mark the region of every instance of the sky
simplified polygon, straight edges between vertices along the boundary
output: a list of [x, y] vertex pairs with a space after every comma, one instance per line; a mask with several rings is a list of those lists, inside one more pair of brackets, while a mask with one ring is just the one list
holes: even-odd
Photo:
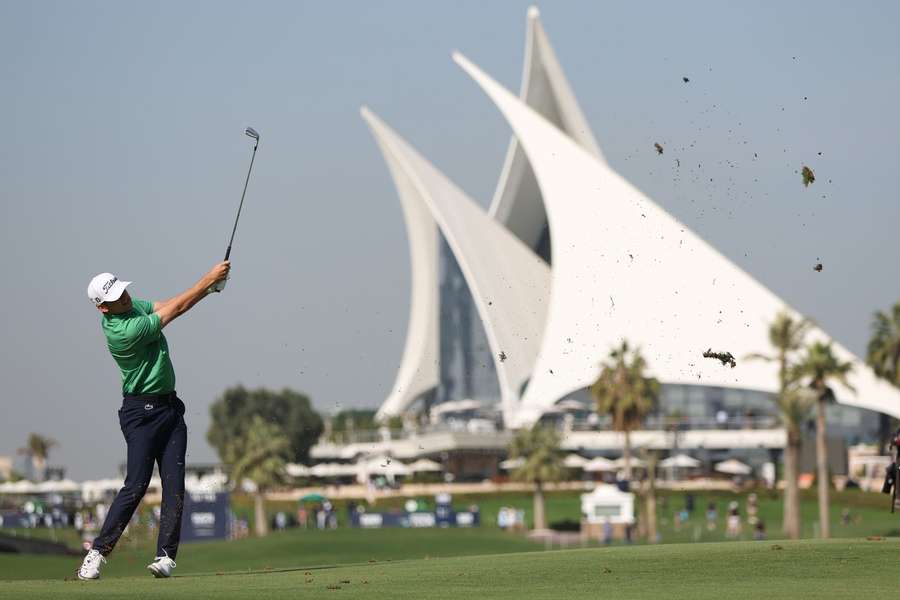
[[[253, 145], [242, 129], [253, 125], [262, 137], [234, 248], [232, 277], [224, 293], [210, 297], [165, 329], [187, 413], [189, 463], [217, 460], [205, 439], [210, 404], [229, 386], [292, 388], [308, 394], [318, 410], [330, 413], [349, 407], [377, 407], [388, 393], [401, 357], [409, 308], [410, 280], [408, 246], [400, 205], [386, 166], [358, 111], [365, 103], [477, 201], [489, 205], [512, 132], [494, 106], [449, 58], [458, 49], [509, 89], [519, 92], [528, 2], [37, 2], [0, 1], [0, 109], [5, 119], [0, 165], [3, 234], [0, 238], [0, 311], [2, 315], [0, 455], [13, 455], [32, 431], [58, 440], [50, 459], [77, 479], [114, 475], [125, 449], [115, 413], [121, 401], [119, 373], [107, 350], [86, 286], [93, 275], [108, 270], [131, 282], [132, 296], [153, 300], [173, 296], [190, 286], [224, 254]], [[539, 5], [545, 29], [608, 162], [637, 187], [859, 356], [864, 356], [872, 313], [900, 300], [897, 253], [900, 200], [894, 179], [900, 160], [900, 36], [900, 4], [889, 2], [707, 3], [550, 2]], [[817, 182], [804, 189], [799, 172], [804, 164], [815, 170]]]

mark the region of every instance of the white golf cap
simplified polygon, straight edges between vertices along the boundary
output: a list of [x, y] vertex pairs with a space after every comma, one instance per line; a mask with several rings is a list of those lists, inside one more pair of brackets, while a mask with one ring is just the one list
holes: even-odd
[[110, 273], [102, 273], [95, 276], [91, 281], [87, 289], [88, 296], [95, 305], [99, 305], [104, 302], [110, 302], [118, 300], [127, 287], [131, 282], [119, 280], [116, 276]]

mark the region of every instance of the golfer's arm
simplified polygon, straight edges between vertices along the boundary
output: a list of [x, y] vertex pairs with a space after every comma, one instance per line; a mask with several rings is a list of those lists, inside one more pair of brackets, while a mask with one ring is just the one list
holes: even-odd
[[153, 312], [158, 312], [170, 303], [174, 301], [178, 297], [174, 297], [166, 300], [162, 300], [154, 301], [152, 306]]
[[207, 295], [211, 284], [205, 276], [188, 290], [168, 300], [158, 302], [154, 302], [154, 312], [160, 316], [160, 326], [164, 327], [169, 323], [189, 310]]

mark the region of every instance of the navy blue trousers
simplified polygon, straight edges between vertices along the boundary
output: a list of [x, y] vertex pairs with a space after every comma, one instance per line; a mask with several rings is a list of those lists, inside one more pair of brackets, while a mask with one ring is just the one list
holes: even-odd
[[127, 444], [127, 473], [124, 484], [112, 503], [100, 533], [93, 543], [93, 547], [106, 557], [112, 551], [144, 495], [153, 473], [154, 463], [158, 463], [162, 489], [162, 501], [157, 548], [157, 556], [176, 557], [179, 543], [185, 490], [185, 461], [187, 429], [183, 418], [185, 406], [174, 392], [167, 396], [126, 396], [118, 413], [121, 428]]

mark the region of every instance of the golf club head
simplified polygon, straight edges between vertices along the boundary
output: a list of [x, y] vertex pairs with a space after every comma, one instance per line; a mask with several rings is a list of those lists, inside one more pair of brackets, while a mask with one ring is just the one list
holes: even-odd
[[255, 140], [258, 141], [260, 136], [259, 135], [257, 131], [256, 131], [251, 127], [247, 127], [244, 133]]

